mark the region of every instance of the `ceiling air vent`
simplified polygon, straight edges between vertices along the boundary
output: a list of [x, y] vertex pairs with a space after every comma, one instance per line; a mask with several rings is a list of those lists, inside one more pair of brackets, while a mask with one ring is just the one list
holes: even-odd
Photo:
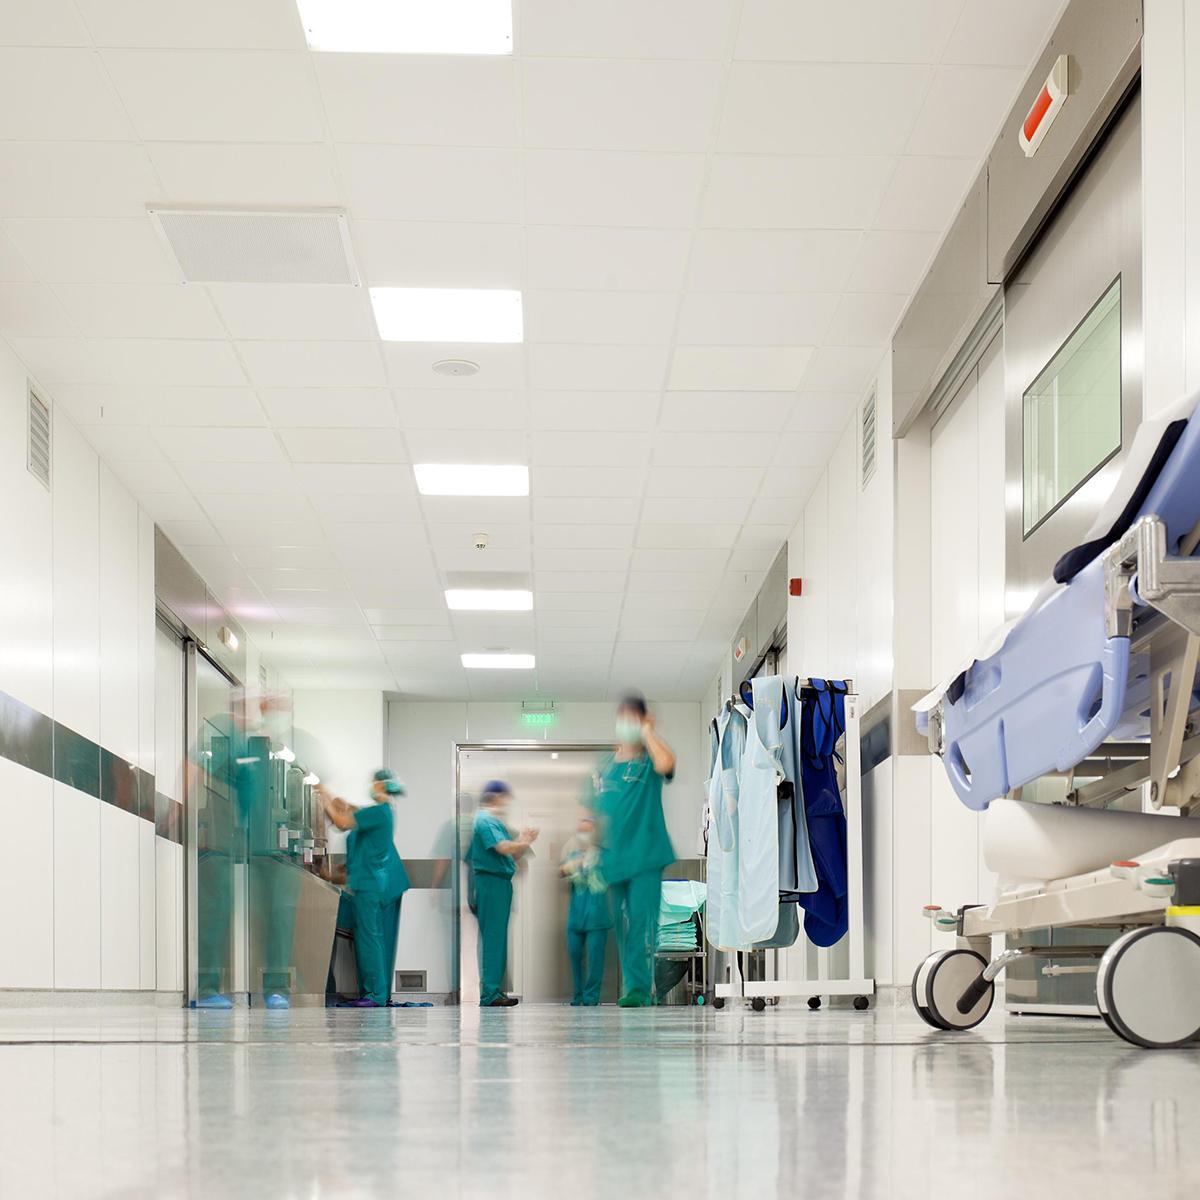
[[877, 445], [876, 393], [873, 389], [864, 402], [861, 415], [861, 478], [862, 488], [866, 488], [874, 474], [876, 465]]
[[184, 280], [191, 282], [220, 282], [359, 285], [360, 278], [351, 250], [345, 213], [333, 210], [294, 211], [288, 212], [169, 209], [149, 209], [150, 216], [178, 262]]
[[51, 416], [49, 408], [30, 383], [27, 388], [28, 407], [27, 430], [27, 468], [49, 490], [51, 482]]

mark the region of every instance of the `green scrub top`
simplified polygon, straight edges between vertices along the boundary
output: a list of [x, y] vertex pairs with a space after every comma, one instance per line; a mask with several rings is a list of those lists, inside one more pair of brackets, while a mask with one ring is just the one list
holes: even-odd
[[513, 836], [498, 816], [481, 806], [475, 814], [473, 833], [467, 856], [469, 864], [476, 874], [487, 874], [511, 877], [515, 874], [516, 865], [513, 857], [500, 854], [494, 848], [498, 843], [513, 840]]
[[565, 864], [584, 859], [585, 865], [568, 877], [572, 891], [568, 912], [567, 929], [574, 932], [584, 932], [611, 928], [613, 924], [610, 901], [606, 885], [592, 854], [593, 862], [587, 863], [587, 853], [577, 847], [568, 851], [563, 860]]
[[648, 755], [644, 752], [632, 760], [620, 762], [610, 753], [592, 779], [591, 796], [585, 796], [585, 802], [596, 814], [601, 847], [599, 869], [607, 884], [619, 883], [645, 872], [663, 869], [675, 860], [675, 853], [667, 831], [662, 805], [662, 786], [674, 776], [659, 776]]
[[396, 901], [411, 885], [393, 840], [394, 816], [390, 803], [373, 803], [355, 811], [355, 826], [347, 838], [347, 880], [352, 893], [377, 897], [384, 903]]

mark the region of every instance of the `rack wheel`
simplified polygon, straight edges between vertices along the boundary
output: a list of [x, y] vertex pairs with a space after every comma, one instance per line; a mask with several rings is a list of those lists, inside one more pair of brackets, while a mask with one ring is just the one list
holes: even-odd
[[763, 1012], [766, 1006], [766, 1001], [764, 997], [754, 997], [751, 1002], [752, 1009], [756, 1012]]
[[853, 1005], [856, 1010], [861, 1011], [868, 1009], [869, 1005], [869, 997], [862, 995], [854, 997]]
[[1180, 927], [1159, 926], [1131, 930], [1116, 940], [1102, 957], [1096, 980], [1097, 1003], [1107, 1023], [1123, 1040], [1150, 1049], [1176, 1047], [1200, 1037], [1200, 937]]
[[810, 996], [807, 1002], [809, 1009], [815, 1011], [820, 1009], [822, 1004], [821, 996]]
[[712, 1003], [713, 1007], [718, 1010], [723, 1009], [725, 1005], [725, 1001], [723, 997], [718, 996], [714, 996]]
[[705, 995], [701, 993], [696, 996], [695, 1001], [696, 1006], [704, 1006], [706, 1002]]
[[980, 1024], [990, 1012], [994, 998], [994, 984], [989, 984], [987, 990], [967, 1013], [960, 1013], [957, 1007], [958, 999], [987, 963], [978, 953], [964, 949], [951, 949], [930, 954], [918, 968], [913, 978], [912, 993], [914, 1007], [927, 1024], [942, 1030], [967, 1030]]

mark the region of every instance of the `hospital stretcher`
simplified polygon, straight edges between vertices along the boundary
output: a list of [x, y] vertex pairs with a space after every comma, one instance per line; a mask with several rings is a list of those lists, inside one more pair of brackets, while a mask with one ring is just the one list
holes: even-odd
[[[1098, 1011], [1117, 1035], [1145, 1047], [1178, 1045], [1200, 1037], [1200, 824], [1185, 819], [1200, 808], [1200, 703], [1197, 690], [1200, 608], [1200, 416], [1194, 398], [1164, 418], [1142, 425], [1116, 489], [1085, 542], [1060, 559], [1050, 582], [1022, 617], [985, 643], [970, 662], [917, 706], [917, 723], [963, 804], [987, 812], [983, 836], [988, 866], [1005, 880], [997, 902], [948, 913], [931, 904], [926, 911], [937, 927], [957, 933], [957, 946], [928, 956], [913, 976], [913, 1001], [922, 1018], [939, 1029], [969, 1029], [987, 1017], [1000, 972], [1018, 957], [1054, 960], [1042, 970], [1095, 972]], [[1096, 927], [1120, 932], [1108, 947], [1076, 947], [1077, 962], [1061, 962], [1068, 950], [1036, 944], [1036, 932], [1066, 926]], [[1047, 774], [1066, 779], [1065, 805], [1022, 803], [1021, 789]], [[1109, 805], [1144, 793], [1150, 812], [1104, 812]], [[991, 958], [991, 935], [1007, 934], [1010, 948]]]

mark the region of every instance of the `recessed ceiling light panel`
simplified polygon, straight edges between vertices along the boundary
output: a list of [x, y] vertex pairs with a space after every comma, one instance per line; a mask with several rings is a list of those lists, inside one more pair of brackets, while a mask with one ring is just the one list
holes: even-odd
[[462, 653], [461, 658], [463, 668], [472, 669], [529, 670], [535, 668], [536, 663], [534, 654], [508, 653]]
[[527, 496], [529, 492], [529, 471], [525, 465], [473, 464], [415, 464], [413, 469], [420, 494], [435, 496]]
[[310, 49], [321, 51], [414, 54], [499, 55], [512, 54], [512, 0], [331, 0], [296, 0]]
[[417, 288], [372, 287], [369, 291], [379, 334], [384, 341], [428, 343], [477, 343], [510, 344], [523, 342], [522, 296], [519, 291], [504, 289]]
[[520, 589], [446, 589], [445, 594], [448, 607], [452, 610], [461, 611], [528, 611], [533, 609], [533, 596], [531, 591]]

